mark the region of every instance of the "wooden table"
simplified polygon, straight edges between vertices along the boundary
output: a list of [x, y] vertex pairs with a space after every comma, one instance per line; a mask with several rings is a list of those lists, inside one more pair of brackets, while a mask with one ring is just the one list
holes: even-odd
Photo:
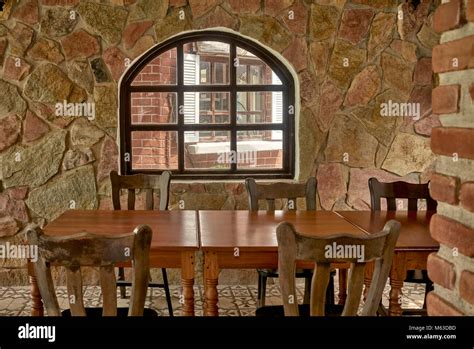
[[[439, 247], [439, 243], [432, 239], [429, 230], [429, 223], [434, 211], [420, 211], [416, 212], [398, 211], [339, 211], [338, 214], [352, 224], [370, 234], [380, 231], [388, 220], [395, 219], [401, 223], [401, 231], [396, 246], [390, 274], [390, 282], [391, 288], [389, 300], [389, 315], [402, 315], [401, 300], [403, 295], [401, 290], [408, 270], [420, 269], [427, 270], [427, 258], [430, 253], [438, 251]], [[364, 283], [367, 287], [370, 285], [371, 277], [371, 271], [368, 267]]]
[[[283, 221], [288, 221], [294, 224], [302, 235], [309, 235], [326, 236], [344, 232], [359, 236], [366, 236], [366, 232], [343, 219], [334, 212], [324, 211], [277, 211], [270, 213], [263, 211], [254, 212], [242, 211], [200, 211], [199, 215], [201, 239], [201, 247], [204, 253], [205, 316], [218, 316], [218, 296], [217, 289], [219, 270], [225, 268], [277, 268], [278, 262], [278, 247], [276, 237], [276, 226]], [[308, 267], [308, 263], [297, 264], [301, 268]]]
[[[132, 232], [137, 225], [146, 224], [152, 228], [153, 234], [150, 253], [150, 267], [169, 268], [181, 268], [181, 272], [184, 302], [183, 307], [183, 316], [194, 316], [194, 273], [195, 253], [199, 248], [198, 215], [196, 211], [129, 211], [69, 210], [46, 226], [45, 233], [49, 235], [63, 236], [85, 231], [98, 234], [123, 234]], [[29, 266], [30, 280], [32, 287], [32, 316], [43, 316], [43, 305], [31, 262]]]

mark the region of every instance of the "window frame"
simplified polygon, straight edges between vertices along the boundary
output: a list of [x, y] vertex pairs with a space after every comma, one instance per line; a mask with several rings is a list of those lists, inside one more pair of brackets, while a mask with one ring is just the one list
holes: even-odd
[[[217, 179], [242, 179], [248, 177], [264, 179], [271, 179], [294, 178], [295, 168], [295, 114], [290, 115], [290, 105], [295, 112], [295, 94], [294, 79], [291, 73], [280, 60], [263, 47], [253, 41], [232, 33], [216, 31], [200, 31], [182, 34], [169, 39], [153, 48], [140, 57], [127, 71], [121, 80], [120, 89], [119, 113], [120, 117], [120, 161], [121, 173], [129, 175], [139, 173], [159, 174], [168, 169], [132, 169], [132, 132], [141, 131], [176, 131], [178, 135], [178, 169], [170, 170], [175, 178], [182, 179], [198, 179], [202, 180]], [[282, 131], [282, 169], [238, 169], [235, 163], [231, 164], [230, 170], [196, 169], [185, 169], [185, 131], [231, 131], [230, 150], [237, 150], [237, 131], [274, 131]], [[197, 41], [217, 41], [230, 45], [229, 64], [230, 82], [226, 85], [184, 85], [184, 65], [183, 44]], [[228, 92], [230, 96], [230, 124], [184, 124], [184, 114], [179, 113], [179, 106], [184, 104], [184, 92]], [[178, 119], [176, 124], [132, 124], [131, 115], [131, 95], [138, 92], [177, 92]], [[237, 124], [237, 92], [282, 92], [282, 123], [250, 124]], [[239, 85], [236, 78], [237, 68], [234, 63], [237, 56], [237, 46], [255, 55], [268, 65], [281, 81], [282, 85]], [[147, 64], [163, 53], [174, 48], [177, 50], [177, 83], [173, 85], [131, 85], [135, 78]], [[125, 154], [129, 154], [127, 160]]]

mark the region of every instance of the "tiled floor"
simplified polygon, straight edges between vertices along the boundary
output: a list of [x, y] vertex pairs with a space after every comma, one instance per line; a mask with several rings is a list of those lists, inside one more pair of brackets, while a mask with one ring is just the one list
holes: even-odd
[[[223, 316], [254, 316], [256, 308], [257, 290], [256, 286], [234, 286], [219, 286], [219, 313]], [[30, 291], [29, 287], [0, 287], [0, 316], [28, 316], [31, 310], [30, 303]], [[405, 284], [403, 290], [404, 294], [402, 308], [421, 308], [423, 303], [424, 295], [424, 286], [416, 284]], [[145, 306], [154, 308], [162, 316], [168, 316], [168, 312], [163, 290], [161, 289], [153, 289], [152, 294], [150, 290]], [[100, 306], [100, 288], [95, 286], [87, 286], [84, 295], [86, 306]], [[269, 305], [274, 305], [281, 304], [279, 285], [268, 285], [266, 303]], [[195, 303], [196, 315], [201, 316], [203, 303], [203, 288], [200, 286], [195, 286]], [[181, 311], [181, 305], [179, 302], [180, 290], [180, 286], [172, 286], [173, 307], [175, 315], [180, 315]], [[63, 309], [68, 307], [65, 287], [59, 287], [57, 291], [60, 307]], [[388, 284], [384, 291], [383, 303], [387, 307], [389, 288]], [[128, 306], [128, 299], [119, 299], [119, 306]], [[298, 295], [301, 300], [303, 293], [303, 286], [298, 286]], [[336, 297], [338, 292], [336, 286]]]

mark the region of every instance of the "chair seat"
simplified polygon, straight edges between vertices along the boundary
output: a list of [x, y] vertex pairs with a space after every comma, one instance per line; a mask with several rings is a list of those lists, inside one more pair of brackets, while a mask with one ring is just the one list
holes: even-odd
[[429, 278], [426, 270], [421, 270], [422, 275], [418, 276], [416, 272], [416, 270], [408, 270], [407, 273], [406, 278], [404, 282], [414, 283], [418, 283], [431, 284], [432, 282]]
[[[261, 307], [256, 310], [256, 317], [284, 317], [284, 309], [282, 305], [277, 306], [267, 306]], [[325, 304], [325, 316], [339, 316], [342, 314], [344, 306], [340, 305], [335, 305]], [[297, 306], [299, 310], [299, 315], [303, 317], [310, 317], [310, 306], [307, 304], [301, 304]]]
[[[272, 277], [276, 278], [279, 277], [278, 270], [279, 269], [257, 269], [258, 273], [261, 275], [268, 277]], [[296, 269], [296, 273], [295, 274], [297, 278], [301, 278], [312, 277], [313, 273], [313, 269]]]
[[[100, 307], [95, 307], [93, 308], [85, 308], [87, 318], [88, 317], [102, 317], [103, 309]], [[154, 310], [149, 308], [144, 308], [144, 311], [143, 316], [146, 317], [158, 317], [158, 313]], [[129, 308], [125, 308], [121, 307], [122, 308], [117, 308], [117, 317], [127, 317], [128, 315]], [[70, 309], [67, 309], [61, 312], [62, 316], [67, 317], [71, 317], [71, 314]]]

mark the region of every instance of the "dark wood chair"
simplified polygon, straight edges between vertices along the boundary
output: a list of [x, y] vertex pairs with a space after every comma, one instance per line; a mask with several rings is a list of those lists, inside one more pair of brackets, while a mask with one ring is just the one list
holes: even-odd
[[[51, 273], [50, 264], [65, 267], [66, 271], [68, 298], [70, 309], [63, 312], [63, 315], [82, 316], [98, 315], [107, 316], [141, 316], [145, 315], [158, 316], [154, 310], [144, 308], [149, 278], [149, 253], [152, 235], [150, 227], [143, 225], [136, 228], [132, 233], [119, 236], [108, 236], [83, 233], [60, 237], [50, 236], [45, 235], [39, 227], [31, 225], [26, 228], [29, 245], [38, 246], [38, 258], [34, 265], [39, 288], [48, 316], [61, 316], [61, 312], [57, 298]], [[85, 308], [83, 302], [81, 267], [96, 267], [100, 269], [100, 282], [103, 298], [103, 308]], [[129, 308], [117, 308], [117, 291], [114, 267], [115, 263], [125, 263], [131, 261], [133, 270], [132, 290]]]
[[[275, 199], [288, 199], [288, 209], [292, 210], [296, 210], [297, 206], [296, 202], [297, 198], [306, 198], [306, 209], [309, 211], [316, 211], [316, 198], [317, 182], [315, 177], [310, 177], [306, 183], [298, 184], [292, 184], [283, 182], [264, 185], [256, 183], [254, 179], [248, 177], [245, 181], [248, 196], [249, 206], [249, 210], [256, 211], [259, 209], [259, 200], [265, 200], [267, 204], [267, 211], [275, 211]], [[265, 307], [266, 289], [267, 277], [278, 278], [278, 270], [274, 269], [257, 269], [259, 277], [258, 286], [258, 307]], [[304, 303], [309, 303], [309, 298], [312, 274], [312, 270], [303, 269], [299, 269], [297, 273], [297, 278], [305, 278], [305, 290]], [[333, 295], [328, 297], [328, 301], [334, 303], [334, 294], [333, 283], [331, 285], [327, 292]], [[330, 275], [333, 277], [334, 273]]]
[[[159, 205], [159, 210], [167, 210], [168, 208], [171, 173], [165, 170], [161, 175], [145, 175], [141, 174], [131, 175], [120, 175], [115, 171], [110, 172], [110, 178], [112, 186], [112, 198], [114, 210], [121, 210], [120, 194], [122, 189], [128, 190], [127, 205], [127, 210], [135, 210], [136, 190], [142, 190], [146, 192], [145, 210], [154, 210], [154, 195], [155, 191], [159, 191], [160, 198]], [[155, 287], [164, 288], [168, 308], [170, 316], [173, 316], [173, 311], [171, 297], [166, 269], [162, 268], [162, 273], [163, 283], [150, 282], [148, 287]], [[125, 286], [129, 286], [132, 284], [125, 279], [125, 272], [123, 267], [119, 267], [117, 284], [120, 288], [121, 297], [125, 299], [126, 293]]]
[[[377, 311], [390, 270], [396, 243], [400, 230], [400, 223], [392, 220], [387, 222], [381, 232], [361, 238], [356, 237], [342, 233], [331, 237], [309, 237], [300, 235], [291, 223], [283, 222], [277, 227], [279, 279], [282, 296], [283, 306], [271, 306], [257, 309], [257, 316], [295, 316], [304, 315], [317, 316], [332, 315], [353, 316], [357, 315], [360, 304], [364, 283], [365, 266], [367, 262], [375, 261], [375, 268], [373, 278], [367, 297], [362, 310], [362, 316], [375, 316]], [[329, 306], [325, 301], [325, 296], [330, 276], [331, 263], [346, 262], [351, 263], [348, 294], [344, 307], [340, 305]], [[295, 272], [297, 260], [310, 260], [315, 262], [315, 268], [312, 280], [310, 305], [298, 305], [296, 301]], [[327, 254], [327, 247], [340, 246], [346, 251], [359, 248], [363, 257], [349, 253], [343, 256], [336, 254]]]
[[[397, 199], [408, 199], [408, 211], [418, 211], [419, 198], [426, 200], [426, 206], [427, 210], [436, 210], [437, 206], [437, 202], [429, 195], [429, 184], [414, 184], [400, 181], [388, 183], [378, 181], [376, 178], [369, 178], [368, 183], [371, 200], [371, 211], [381, 211], [381, 200], [385, 197], [388, 211], [393, 211], [397, 210]], [[429, 278], [426, 270], [419, 271], [409, 270], [406, 277], [405, 282], [416, 283], [421, 283], [426, 284], [425, 299], [422, 311], [415, 309], [404, 310], [404, 315], [415, 315], [417, 314], [426, 315], [426, 296], [433, 288], [433, 283]]]

